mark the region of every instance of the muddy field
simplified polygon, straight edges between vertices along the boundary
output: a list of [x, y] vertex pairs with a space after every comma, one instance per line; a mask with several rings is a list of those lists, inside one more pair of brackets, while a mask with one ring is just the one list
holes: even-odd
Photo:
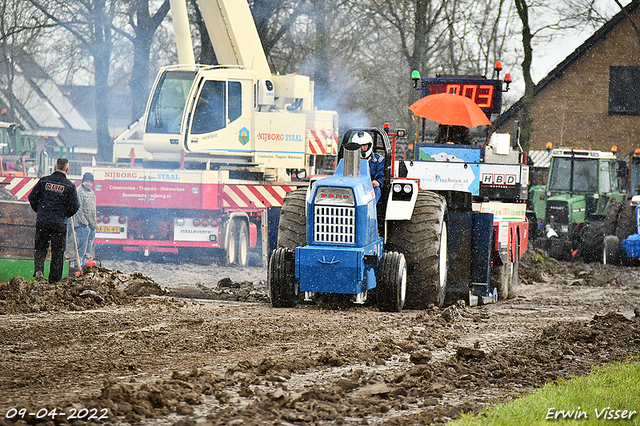
[[68, 278], [53, 286], [41, 280], [31, 283], [18, 279], [0, 287], [0, 423], [57, 423], [89, 420], [117, 424], [173, 425], [312, 424], [372, 424], [417, 425], [446, 422], [464, 412], [481, 412], [487, 407], [522, 395], [550, 380], [587, 372], [591, 366], [640, 354], [640, 272], [635, 268], [562, 263], [531, 254], [521, 264], [520, 297], [499, 304], [472, 308], [459, 305], [440, 310], [381, 313], [374, 308], [303, 305], [292, 309], [272, 309], [267, 302], [266, 271], [256, 267], [240, 270], [202, 265], [137, 262], [102, 262], [102, 268], [85, 269], [85, 276]]

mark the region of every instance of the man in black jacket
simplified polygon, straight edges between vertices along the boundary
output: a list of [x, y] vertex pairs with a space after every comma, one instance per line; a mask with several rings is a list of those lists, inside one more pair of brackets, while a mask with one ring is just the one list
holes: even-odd
[[54, 173], [39, 180], [28, 197], [33, 210], [37, 212], [36, 225], [34, 258], [35, 270], [34, 277], [43, 277], [45, 258], [51, 241], [51, 264], [49, 276], [49, 283], [55, 283], [61, 279], [63, 270], [67, 228], [67, 218], [72, 217], [79, 208], [79, 202], [75, 185], [65, 177], [69, 167], [67, 158], [58, 158]]

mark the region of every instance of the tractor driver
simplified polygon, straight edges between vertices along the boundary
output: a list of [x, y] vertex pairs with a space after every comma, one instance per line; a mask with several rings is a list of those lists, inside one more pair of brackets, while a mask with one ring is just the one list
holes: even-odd
[[384, 181], [384, 157], [381, 156], [373, 152], [373, 141], [372, 137], [369, 133], [361, 131], [352, 137], [352, 142], [360, 145], [362, 158], [367, 159], [369, 164], [370, 174], [371, 179], [376, 198], [376, 203], [378, 202], [381, 196], [381, 186]]

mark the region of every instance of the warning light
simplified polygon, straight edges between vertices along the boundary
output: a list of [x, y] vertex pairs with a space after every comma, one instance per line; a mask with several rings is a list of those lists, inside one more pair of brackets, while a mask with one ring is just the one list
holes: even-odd
[[612, 145], [611, 150], [612, 153], [616, 153], [618, 150], [618, 149], [616, 145]]

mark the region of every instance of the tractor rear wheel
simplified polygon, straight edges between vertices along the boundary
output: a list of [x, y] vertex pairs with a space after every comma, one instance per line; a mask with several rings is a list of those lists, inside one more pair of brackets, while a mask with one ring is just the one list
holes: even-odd
[[377, 277], [377, 303], [380, 311], [389, 312], [400, 312], [404, 305], [406, 294], [407, 272], [406, 261], [403, 254], [395, 252], [386, 252], [381, 256]]
[[306, 228], [306, 216], [305, 212], [306, 204], [306, 189], [302, 188], [288, 192], [285, 196], [280, 214], [279, 226], [278, 227], [277, 247], [283, 247], [292, 250], [298, 247], [307, 245]]
[[432, 303], [440, 308], [444, 303], [447, 278], [447, 225], [445, 221], [446, 215], [446, 200], [439, 194], [429, 191], [419, 191], [413, 213], [410, 220], [388, 222], [387, 250], [404, 254], [407, 265], [407, 296], [405, 308], [412, 309], [423, 309]]
[[272, 253], [269, 264], [269, 273], [268, 280], [270, 297], [272, 306], [278, 308], [295, 307], [299, 293], [299, 284], [295, 278], [294, 263], [294, 255], [290, 250], [279, 247]]
[[620, 265], [621, 255], [620, 242], [617, 236], [613, 235], [609, 235], [604, 238], [604, 245], [602, 262], [606, 265]]
[[601, 259], [601, 255], [603, 248], [603, 242], [605, 234], [604, 230], [605, 226], [604, 221], [598, 221], [588, 222], [578, 225], [578, 229], [575, 231], [577, 244], [574, 248], [577, 248], [582, 255], [584, 262], [588, 263], [599, 262]]
[[637, 233], [636, 211], [636, 207], [629, 204], [631, 203], [627, 203], [621, 207], [620, 212], [618, 216], [618, 220], [616, 232], [610, 235], [616, 235], [620, 242], [632, 235]]

